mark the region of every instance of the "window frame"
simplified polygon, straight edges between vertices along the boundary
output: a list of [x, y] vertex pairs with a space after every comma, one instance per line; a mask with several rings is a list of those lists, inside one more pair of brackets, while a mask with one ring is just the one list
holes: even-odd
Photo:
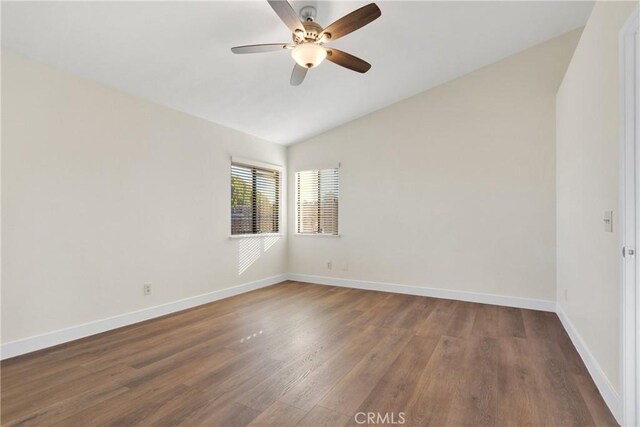
[[[294, 185], [294, 236], [306, 236], [336, 238], [341, 237], [340, 215], [341, 207], [340, 199], [341, 187], [341, 163], [336, 166], [320, 167], [296, 170], [293, 175]], [[298, 201], [299, 194], [298, 181], [297, 177], [299, 172], [317, 171], [321, 171], [324, 170], [336, 170], [338, 174], [337, 186], [338, 190], [338, 205], [336, 214], [336, 218], [338, 225], [336, 234], [313, 232], [315, 233], [305, 232], [299, 232], [298, 230], [299, 216]]]
[[[283, 235], [282, 211], [283, 207], [283, 195], [282, 190], [285, 177], [283, 166], [243, 158], [237, 157], [231, 157], [229, 164], [228, 175], [229, 179], [228, 183], [229, 195], [229, 238], [234, 239], [257, 238]], [[233, 220], [231, 214], [232, 209], [231, 202], [231, 196], [232, 174], [231, 170], [233, 166], [236, 166], [260, 169], [277, 172], [278, 174], [278, 183], [276, 188], [278, 196], [277, 204], [278, 210], [277, 220], [278, 222], [278, 232], [253, 233], [232, 234]]]

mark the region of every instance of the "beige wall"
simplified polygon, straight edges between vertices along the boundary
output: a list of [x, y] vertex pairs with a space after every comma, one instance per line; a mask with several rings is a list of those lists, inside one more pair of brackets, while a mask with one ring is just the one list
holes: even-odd
[[[341, 163], [340, 238], [293, 236], [294, 224], [290, 222], [289, 253], [289, 272], [547, 300], [554, 301], [556, 296], [555, 209], [555, 95], [580, 34], [579, 29], [333, 130], [289, 149], [290, 189], [295, 171]], [[294, 214], [294, 194], [291, 190], [289, 200], [290, 215]], [[326, 269], [326, 261], [333, 261], [333, 270]]]
[[[558, 303], [575, 327], [586, 345], [601, 367], [614, 389], [618, 390], [619, 374], [619, 271], [620, 249], [618, 226], [619, 141], [618, 137], [619, 125], [618, 33], [636, 5], [636, 2], [597, 2], [590, 17], [557, 95], [557, 295]], [[603, 215], [606, 210], [614, 210], [614, 233], [605, 233], [603, 226]]]
[[[231, 155], [284, 165], [286, 161], [285, 148], [109, 89], [2, 51], [2, 339], [3, 343], [253, 281], [286, 272], [286, 246], [283, 240], [229, 240], [229, 163]], [[144, 282], [152, 282], [153, 295], [143, 296]]]

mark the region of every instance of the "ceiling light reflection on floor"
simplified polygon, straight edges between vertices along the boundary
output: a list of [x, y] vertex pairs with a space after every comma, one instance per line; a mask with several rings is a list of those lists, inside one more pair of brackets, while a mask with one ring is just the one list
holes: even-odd
[[252, 338], [258, 337], [258, 336], [263, 334], [263, 330], [259, 330], [258, 332], [251, 334], [250, 334], [245, 338], [240, 339], [240, 342], [243, 343], [246, 341], [248, 341]]

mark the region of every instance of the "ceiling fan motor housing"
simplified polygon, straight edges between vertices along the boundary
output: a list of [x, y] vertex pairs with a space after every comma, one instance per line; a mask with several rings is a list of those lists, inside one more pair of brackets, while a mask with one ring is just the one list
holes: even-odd
[[305, 30], [305, 34], [303, 38], [300, 33], [292, 33], [293, 41], [297, 44], [309, 41], [314, 42], [318, 41], [319, 36], [323, 29], [320, 25], [313, 21], [303, 21], [302, 24]]

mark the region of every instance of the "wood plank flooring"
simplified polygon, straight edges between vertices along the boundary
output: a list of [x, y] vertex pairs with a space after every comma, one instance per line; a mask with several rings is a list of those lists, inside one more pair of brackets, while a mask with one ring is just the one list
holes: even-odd
[[182, 425], [187, 426], [334, 426], [357, 425], [364, 420], [386, 425], [403, 420], [405, 425], [460, 426], [579, 426], [616, 424], [555, 314], [480, 304], [291, 282], [283, 283], [171, 315], [5, 361], [1, 365], [1, 425], [84, 426]]

